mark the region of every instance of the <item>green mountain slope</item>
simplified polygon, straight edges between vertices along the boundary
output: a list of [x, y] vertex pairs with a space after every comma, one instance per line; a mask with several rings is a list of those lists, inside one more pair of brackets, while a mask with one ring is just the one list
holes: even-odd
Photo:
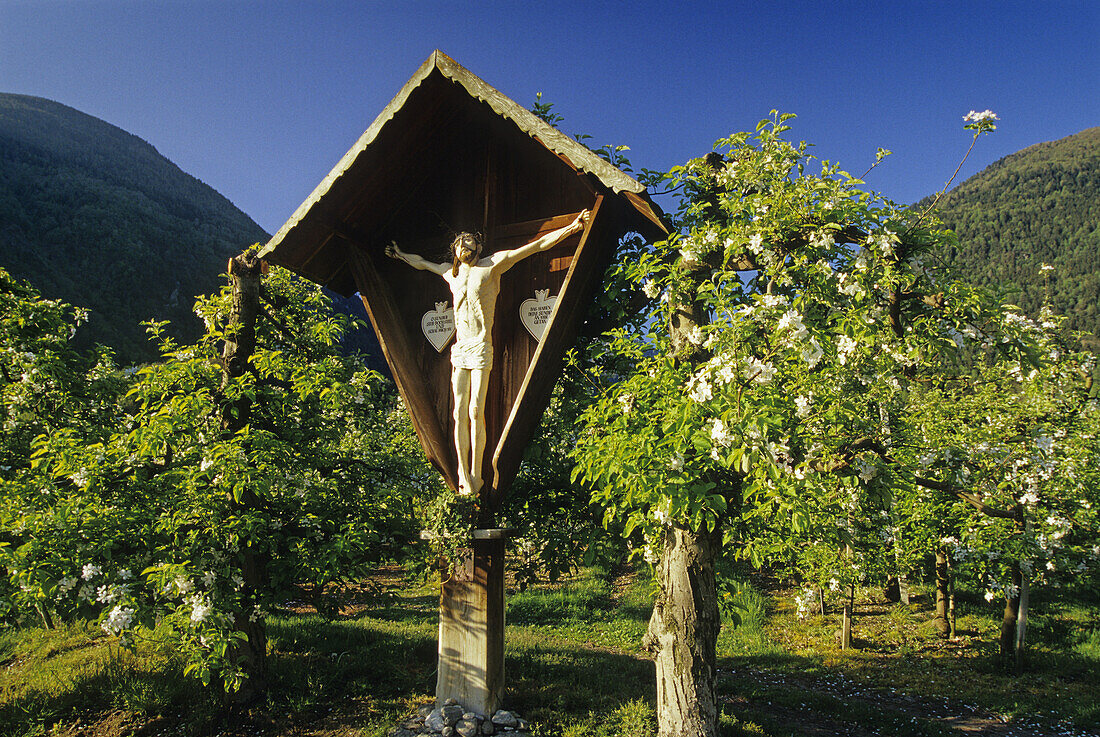
[[[1034, 145], [1002, 159], [964, 182], [942, 198], [937, 209], [943, 221], [959, 235], [959, 246], [948, 255], [960, 274], [979, 283], [997, 284], [1008, 290], [1008, 299], [1034, 315], [1048, 295], [1056, 311], [1069, 316], [1070, 327], [1100, 336], [1100, 140], [1100, 126], [1057, 141]], [[1054, 266], [1053, 270], [1042, 271], [1042, 264]]]
[[146, 360], [155, 356], [139, 323], [144, 320], [171, 320], [179, 337], [197, 334], [202, 326], [191, 311], [194, 296], [218, 289], [227, 259], [253, 243], [268, 240], [261, 228], [216, 191], [179, 169], [143, 140], [101, 120], [55, 102], [22, 95], [0, 94], [0, 266], [35, 285], [43, 294], [89, 308], [92, 320], [79, 336], [84, 342], [99, 342], [115, 347], [122, 362]]

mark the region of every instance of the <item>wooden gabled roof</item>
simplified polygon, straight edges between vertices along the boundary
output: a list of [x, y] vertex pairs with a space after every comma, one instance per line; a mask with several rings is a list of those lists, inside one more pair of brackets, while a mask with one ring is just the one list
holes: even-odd
[[351, 295], [358, 288], [342, 252], [347, 246], [339, 236], [351, 233], [361, 242], [382, 229], [389, 214], [404, 198], [412, 150], [431, 146], [445, 120], [453, 120], [462, 101], [455, 97], [455, 90], [460, 89], [467, 102], [476, 101], [488, 105], [496, 116], [507, 120], [578, 173], [592, 176], [599, 185], [623, 197], [637, 213], [634, 229], [653, 239], [665, 236], [657, 206], [649, 199], [644, 186], [581, 144], [557, 130], [436, 49], [348, 151], [259, 253], [259, 257], [297, 272], [342, 294]]
[[[487, 253], [520, 247], [572, 222], [583, 209], [592, 212], [586, 230], [522, 260], [502, 276], [491, 340], [495, 358], [483, 407], [489, 449], [482, 463], [481, 512], [490, 517], [517, 472], [525, 445], [549, 399], [564, 351], [572, 345], [582, 322], [595, 308], [593, 297], [623, 235], [634, 231], [654, 240], [668, 235], [642, 185], [536, 117], [436, 50], [259, 255], [345, 295], [359, 292], [426, 454], [454, 489], [457, 483], [451, 365], [446, 348], [432, 344], [422, 330], [423, 316], [453, 299], [443, 278], [385, 256], [390, 241], [434, 263], [448, 262], [447, 246], [458, 231], [482, 232]], [[558, 296], [540, 339], [520, 325], [523, 302], [539, 294]]]

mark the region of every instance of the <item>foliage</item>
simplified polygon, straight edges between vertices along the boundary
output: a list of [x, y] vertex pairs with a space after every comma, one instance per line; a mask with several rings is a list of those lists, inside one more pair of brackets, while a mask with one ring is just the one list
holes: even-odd
[[303, 588], [321, 612], [334, 613], [333, 590], [362, 576], [370, 567], [399, 555], [413, 533], [412, 494], [435, 488], [401, 408], [377, 375], [335, 349], [347, 319], [331, 316], [321, 291], [277, 269], [263, 282], [267, 301], [250, 372], [227, 381], [218, 353], [230, 312], [228, 291], [198, 302], [195, 309], [207, 324], [207, 333], [192, 345], [180, 346], [153, 324], [164, 359], [135, 373], [124, 403], [109, 395], [100, 399], [114, 410], [95, 427], [48, 428], [34, 443], [33, 469], [5, 487], [4, 511], [17, 538], [3, 552], [3, 564], [15, 587], [6, 598], [16, 614], [33, 601], [62, 615], [98, 617], [103, 629], [130, 644], [144, 637], [155, 622], [160, 636], [172, 637], [188, 661], [186, 669], [207, 681], [220, 676], [232, 688], [243, 678], [236, 651], [243, 623], [260, 621], [277, 603]]
[[[1000, 323], [982, 293], [958, 283], [947, 283], [921, 260], [951, 236], [937, 228], [923, 226], [908, 210], [858, 188], [860, 182], [830, 162], [821, 162], [821, 174], [811, 174], [807, 145], [784, 141], [788, 116], [777, 116], [756, 129], [719, 141], [716, 152], [672, 170], [667, 179], [681, 191], [680, 231], [622, 269], [653, 301], [645, 333], [618, 331], [610, 350], [634, 362], [633, 372], [617, 377], [585, 417], [586, 430], [577, 449], [578, 468], [610, 515], [626, 518], [627, 531], [640, 526], [651, 539], [662, 525], [674, 522], [698, 529], [736, 519], [740, 552], [759, 561], [781, 553], [787, 531], [816, 535], [826, 523], [838, 544], [851, 539], [851, 532], [834, 524], [867, 504], [881, 505], [880, 463], [871, 449], [883, 447], [879, 408], [904, 401], [905, 391], [920, 375], [943, 365], [956, 335], [976, 325], [997, 333], [999, 346], [1017, 351], [1021, 331]], [[680, 336], [674, 335], [674, 321], [690, 309], [705, 317]], [[779, 522], [780, 535], [761, 534]]]

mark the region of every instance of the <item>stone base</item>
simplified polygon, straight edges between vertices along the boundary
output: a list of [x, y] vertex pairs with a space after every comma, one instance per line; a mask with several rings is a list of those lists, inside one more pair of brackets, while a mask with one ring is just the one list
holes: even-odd
[[419, 737], [429, 735], [442, 735], [442, 737], [472, 737], [508, 735], [510, 737], [524, 737], [530, 734], [530, 724], [512, 712], [501, 710], [496, 711], [491, 717], [468, 711], [453, 699], [449, 699], [441, 706], [427, 705], [420, 707], [416, 715], [407, 719], [392, 733], [392, 737]]

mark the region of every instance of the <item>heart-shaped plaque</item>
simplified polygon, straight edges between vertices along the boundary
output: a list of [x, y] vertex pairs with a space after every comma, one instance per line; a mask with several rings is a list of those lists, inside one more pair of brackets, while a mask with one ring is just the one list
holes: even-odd
[[523, 301], [520, 306], [520, 319], [523, 325], [535, 339], [540, 341], [550, 320], [558, 296], [549, 296], [549, 289], [546, 290], [536, 290], [534, 299], [528, 299]]
[[422, 317], [421, 324], [423, 332], [426, 338], [438, 352], [442, 352], [456, 333], [453, 308], [446, 302], [436, 302], [434, 310], [427, 311]]

